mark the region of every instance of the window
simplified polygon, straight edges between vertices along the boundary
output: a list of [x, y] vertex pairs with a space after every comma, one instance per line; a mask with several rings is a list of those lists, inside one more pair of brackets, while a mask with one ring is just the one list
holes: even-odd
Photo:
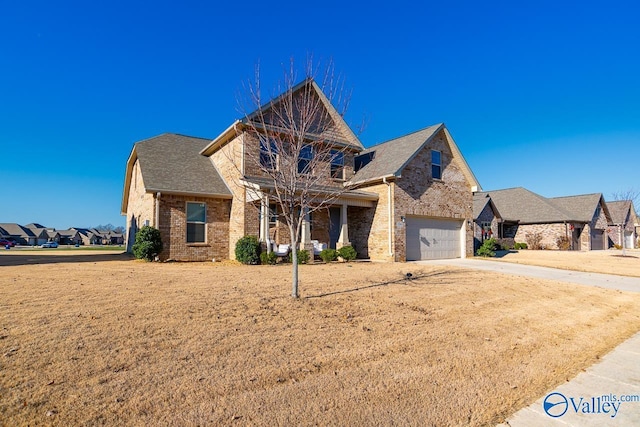
[[205, 243], [206, 214], [206, 204], [204, 203], [187, 202], [187, 243]]
[[277, 156], [278, 152], [276, 143], [273, 139], [260, 136], [260, 163], [262, 167], [272, 170], [276, 168], [277, 162]]
[[375, 151], [374, 151], [356, 156], [354, 160], [354, 172], [358, 173], [357, 172], [371, 162], [375, 157]]
[[432, 177], [434, 179], [441, 179], [442, 175], [441, 164], [441, 152], [436, 150], [431, 150]]
[[273, 228], [277, 226], [278, 217], [277, 210], [277, 205], [275, 204], [270, 204], [269, 207], [269, 229]]
[[344, 179], [344, 153], [340, 151], [335, 150], [331, 150], [331, 178], [338, 179]]
[[305, 174], [310, 174], [311, 172], [310, 168], [310, 164], [313, 158], [313, 149], [311, 145], [307, 144], [302, 147], [298, 159], [298, 173]]

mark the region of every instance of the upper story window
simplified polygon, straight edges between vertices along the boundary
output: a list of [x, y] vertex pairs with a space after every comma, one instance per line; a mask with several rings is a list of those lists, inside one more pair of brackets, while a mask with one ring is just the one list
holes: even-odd
[[298, 173], [305, 174], [311, 174], [311, 164], [313, 157], [313, 149], [311, 145], [307, 144], [302, 147], [299, 154], [298, 159]]
[[431, 160], [432, 178], [435, 179], [441, 179], [442, 177], [441, 156], [441, 152], [436, 150], [431, 150]]
[[335, 150], [331, 150], [331, 178], [338, 179], [344, 179], [344, 153], [340, 151]]
[[371, 162], [375, 157], [375, 151], [372, 151], [367, 153], [358, 155], [354, 159], [354, 172], [358, 173], [357, 172]]
[[260, 165], [266, 169], [272, 170], [276, 168], [277, 162], [277, 158], [278, 152], [276, 143], [273, 139], [262, 136], [260, 138]]
[[187, 243], [204, 243], [206, 240], [205, 232], [206, 228], [206, 203], [187, 202], [186, 210], [187, 222]]

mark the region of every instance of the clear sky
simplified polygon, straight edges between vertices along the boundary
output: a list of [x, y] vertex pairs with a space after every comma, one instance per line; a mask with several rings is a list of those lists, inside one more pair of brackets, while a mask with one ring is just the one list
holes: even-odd
[[237, 101], [243, 83], [251, 78], [259, 61], [265, 87], [273, 87], [291, 57], [303, 64], [308, 53], [321, 60], [332, 58], [337, 71], [344, 76], [353, 93], [346, 121], [354, 125], [366, 118], [367, 126], [360, 139], [368, 146], [444, 121], [485, 190], [522, 186], [549, 197], [602, 191], [606, 199], [613, 192], [640, 187], [638, 167], [640, 135], [640, 7], [637, 1], [434, 2], [398, 1], [375, 3], [281, 1], [277, 2], [159, 1], [0, 1], [0, 222], [38, 223], [57, 228], [103, 224], [125, 225], [120, 209], [126, 161], [135, 142], [166, 132], [214, 138], [239, 117]]

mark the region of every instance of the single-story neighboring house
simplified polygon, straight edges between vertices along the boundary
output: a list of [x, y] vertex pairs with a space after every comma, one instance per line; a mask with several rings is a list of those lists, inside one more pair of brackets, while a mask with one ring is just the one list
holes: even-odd
[[474, 193], [473, 200], [474, 230], [474, 247], [476, 251], [484, 241], [493, 238], [497, 238], [501, 237], [500, 233], [501, 229], [502, 218], [496, 206], [488, 193]]
[[571, 250], [599, 250], [608, 248], [605, 233], [611, 221], [609, 211], [601, 193], [551, 198], [547, 198], [521, 187], [476, 193], [474, 197], [489, 197], [502, 217], [498, 227], [498, 238], [512, 238], [517, 242], [527, 242], [533, 235], [540, 235], [543, 248], [557, 249], [559, 240], [563, 238], [569, 239]]
[[606, 202], [612, 219], [612, 223], [607, 232], [609, 247], [613, 247], [615, 245], [624, 246], [624, 248], [634, 248], [637, 244], [638, 235], [636, 233], [636, 229], [639, 221], [632, 201], [629, 200], [619, 201]]
[[15, 240], [18, 245], [36, 245], [39, 237], [32, 231], [28, 228], [20, 225], [16, 223], [0, 223], [0, 233], [2, 236], [2, 238], [11, 239]]
[[[305, 91], [320, 99], [333, 127], [318, 142], [339, 149], [342, 154], [331, 160], [331, 173], [327, 168], [326, 186], [315, 189], [315, 197], [323, 197], [335, 188], [346, 189], [329, 206], [304, 217], [302, 246], [308, 248], [312, 238], [335, 248], [351, 244], [360, 256], [375, 260], [398, 261], [439, 258], [464, 257], [473, 253], [473, 191], [479, 190], [479, 184], [444, 124], [437, 124], [366, 149], [312, 79], [307, 79], [285, 94], [296, 99]], [[269, 203], [269, 192], [274, 191], [273, 184], [256, 168], [251, 166], [248, 155], [265, 149], [258, 139], [248, 133], [252, 119], [250, 115], [235, 122], [213, 140], [174, 134], [165, 134], [136, 143], [127, 162], [121, 212], [127, 219], [127, 249], [133, 244], [137, 230], [144, 225], [152, 225], [160, 230], [164, 246], [159, 258], [189, 261], [233, 258], [236, 241], [245, 235], [254, 235], [266, 244], [290, 242], [276, 206]], [[318, 141], [319, 135], [308, 133], [309, 141]], [[277, 97], [272, 108], [280, 108]]]

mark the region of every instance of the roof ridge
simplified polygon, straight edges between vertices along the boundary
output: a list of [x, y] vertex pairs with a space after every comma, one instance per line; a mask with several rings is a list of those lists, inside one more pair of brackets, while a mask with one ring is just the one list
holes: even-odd
[[166, 135], [170, 135], [184, 137], [194, 139], [198, 139], [207, 141], [211, 141], [211, 139], [207, 138], [188, 135], [178, 133], [168, 132], [163, 132], [163, 133], [147, 138], [135, 142], [135, 144], [139, 144], [140, 143], [149, 141]]
[[365, 152], [385, 144], [396, 141], [403, 138], [419, 133], [431, 128], [444, 126], [444, 122], [440, 122], [429, 126], [427, 126], [418, 130], [410, 132], [400, 136], [378, 143], [366, 148], [361, 154]]
[[577, 197], [596, 196], [602, 196], [602, 193], [586, 193], [588, 194], [583, 194], [564, 196], [559, 196], [547, 198], [550, 199], [570, 198]]

